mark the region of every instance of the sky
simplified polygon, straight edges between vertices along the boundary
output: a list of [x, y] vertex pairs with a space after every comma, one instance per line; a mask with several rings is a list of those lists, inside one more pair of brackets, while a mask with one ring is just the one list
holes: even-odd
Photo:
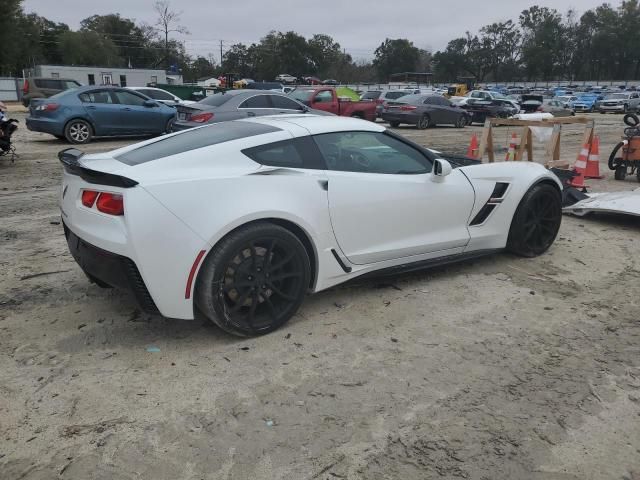
[[[604, 0], [405, 0], [397, 2], [374, 0], [171, 0], [172, 9], [181, 13], [181, 24], [189, 30], [189, 35], [175, 34], [173, 38], [183, 41], [188, 54], [206, 56], [210, 53], [219, 61], [221, 39], [223, 43], [223, 50], [235, 43], [254, 43], [271, 30], [284, 31], [292, 30], [307, 37], [317, 33], [329, 34], [355, 59], [370, 60], [376, 47], [386, 38], [409, 38], [417, 47], [435, 51], [444, 48], [449, 40], [461, 36], [466, 31], [476, 32], [482, 26], [492, 22], [518, 18], [520, 12], [534, 4], [551, 7], [563, 12], [573, 9], [580, 13], [601, 4]], [[34, 12], [51, 20], [67, 24], [75, 30], [82, 19], [95, 14], [118, 13], [139, 23], [155, 24], [156, 15], [153, 9], [154, 0], [23, 0], [24, 11]], [[610, 0], [611, 4], [618, 6], [619, 0]]]

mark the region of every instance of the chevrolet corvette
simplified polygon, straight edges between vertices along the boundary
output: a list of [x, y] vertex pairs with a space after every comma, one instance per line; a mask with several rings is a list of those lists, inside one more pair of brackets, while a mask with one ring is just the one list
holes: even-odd
[[101, 286], [129, 289], [144, 310], [171, 318], [192, 319], [200, 312], [228, 332], [243, 336], [263, 334], [277, 329], [296, 313], [307, 293], [314, 293], [363, 275], [412, 270], [504, 251], [527, 257], [543, 254], [553, 243], [561, 223], [561, 183], [555, 175], [537, 163], [521, 162], [463, 165], [412, 142], [374, 123], [352, 118], [299, 115], [282, 115], [219, 123], [159, 137], [105, 153], [87, 154], [72, 148], [58, 154], [64, 168], [60, 205], [65, 234], [71, 253], [89, 279]]

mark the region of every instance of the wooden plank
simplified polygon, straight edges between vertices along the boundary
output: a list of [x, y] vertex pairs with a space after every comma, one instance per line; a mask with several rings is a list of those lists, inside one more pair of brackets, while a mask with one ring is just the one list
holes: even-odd
[[594, 134], [594, 130], [595, 122], [591, 120], [591, 123], [586, 126], [583, 135], [583, 140], [581, 144], [580, 145], [580, 149], [576, 158], [576, 160], [578, 160], [580, 156], [580, 152], [583, 146], [588, 144], [590, 148], [593, 141]]
[[507, 119], [493, 118], [487, 119], [492, 126], [545, 126], [549, 127], [558, 124], [588, 124], [594, 121], [586, 117], [560, 117], [546, 120], [527, 120]]
[[491, 163], [495, 162], [495, 156], [493, 140], [493, 131], [491, 127], [490, 126], [489, 133], [487, 140], [487, 149], [488, 153], [489, 163]]
[[554, 125], [551, 137], [549, 142], [546, 148], [546, 161], [545, 166], [550, 167], [559, 166], [555, 164], [560, 159], [560, 146], [561, 124], [556, 124], [558, 125]]
[[527, 158], [530, 162], [534, 161], [533, 158], [533, 141], [532, 132], [530, 128], [528, 128], [526, 141], [527, 145], [526, 149], [527, 151]]
[[488, 145], [488, 138], [492, 135], [491, 130], [491, 123], [487, 119], [485, 122], [480, 141], [478, 153], [476, 159], [482, 160]]
[[527, 125], [522, 130], [520, 137], [520, 142], [517, 149], [516, 148], [515, 159], [517, 161], [521, 161], [523, 158], [525, 149], [527, 146], [527, 140], [529, 135], [530, 129]]

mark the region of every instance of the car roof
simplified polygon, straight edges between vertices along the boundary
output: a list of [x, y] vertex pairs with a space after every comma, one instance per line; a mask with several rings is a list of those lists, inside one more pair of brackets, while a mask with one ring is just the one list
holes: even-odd
[[[368, 121], [350, 117], [330, 116], [320, 116], [305, 114], [293, 114], [287, 115], [264, 116], [249, 119], [237, 120], [244, 122], [254, 122], [273, 126], [288, 131], [294, 136], [312, 135], [342, 131], [360, 131], [383, 132], [386, 128]], [[306, 133], [300, 133], [302, 128]]]

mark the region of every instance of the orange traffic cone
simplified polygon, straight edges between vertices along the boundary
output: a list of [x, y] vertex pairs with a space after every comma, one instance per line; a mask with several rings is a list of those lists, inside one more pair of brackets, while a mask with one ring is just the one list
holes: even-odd
[[479, 152], [479, 144], [477, 136], [478, 135], [474, 133], [471, 138], [471, 142], [466, 154], [467, 158], [468, 157], [476, 159]]
[[574, 164], [573, 169], [578, 175], [572, 178], [568, 183], [570, 185], [577, 188], [586, 188], [586, 185], [584, 184], [586, 167], [587, 167], [587, 162], [589, 155], [589, 144], [584, 144], [576, 161]]
[[593, 142], [591, 146], [591, 150], [586, 164], [586, 169], [584, 174], [585, 178], [590, 179], [600, 179], [604, 178], [600, 173], [600, 163], [599, 146], [600, 142], [598, 136], [594, 136]]
[[515, 160], [516, 154], [516, 148], [518, 143], [518, 139], [516, 133], [512, 133], [512, 138], [510, 144], [509, 143], [509, 148], [505, 157], [505, 161]]

